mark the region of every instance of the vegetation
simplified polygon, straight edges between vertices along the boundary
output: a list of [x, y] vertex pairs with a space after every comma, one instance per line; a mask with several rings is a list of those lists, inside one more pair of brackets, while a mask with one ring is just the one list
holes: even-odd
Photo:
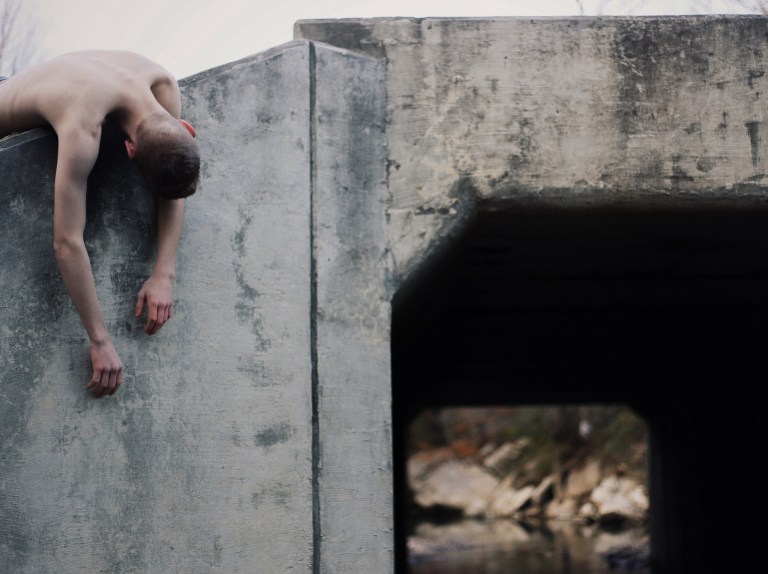
[[616, 470], [644, 481], [646, 477], [647, 434], [645, 423], [630, 409], [621, 405], [598, 406], [594, 405], [564, 406], [430, 409], [421, 413], [411, 424], [410, 443], [411, 452], [448, 449], [459, 458], [481, 458], [505, 443], [516, 444], [520, 454], [514, 458], [514, 467], [506, 470], [517, 473], [519, 484], [540, 482], [545, 476], [555, 473], [560, 474], [589, 460], [597, 460], [603, 468]]
[[22, 69], [33, 60], [36, 48], [36, 31], [22, 5], [22, 0], [0, 0], [0, 75], [12, 75]]
[[[648, 0], [574, 0], [581, 15], [587, 15], [592, 14], [597, 15], [618, 14], [633, 15], [641, 12], [652, 3]], [[684, 5], [689, 14], [710, 14], [719, 9], [723, 4], [755, 14], [768, 15], [768, 0], [727, 0], [716, 5], [710, 0], [689, 0]]]

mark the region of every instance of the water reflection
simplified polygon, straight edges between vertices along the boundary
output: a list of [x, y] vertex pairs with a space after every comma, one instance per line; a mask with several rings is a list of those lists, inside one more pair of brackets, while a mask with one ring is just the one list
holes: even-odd
[[649, 574], [649, 569], [612, 571], [600, 554], [617, 547], [630, 545], [637, 546], [647, 539], [646, 529], [639, 527], [610, 532], [597, 527], [560, 522], [551, 522], [534, 529], [509, 520], [484, 521], [464, 520], [440, 525], [424, 522], [417, 525], [408, 541], [410, 574], [603, 574], [612, 573]]

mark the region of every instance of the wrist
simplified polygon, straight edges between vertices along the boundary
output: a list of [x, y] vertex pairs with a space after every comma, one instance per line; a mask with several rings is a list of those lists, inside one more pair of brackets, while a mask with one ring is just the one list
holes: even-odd
[[162, 279], [173, 280], [175, 279], [175, 269], [171, 268], [157, 268], [157, 267], [153, 270], [152, 274], [154, 277]]
[[110, 343], [110, 338], [108, 333], [104, 332], [100, 332], [88, 337], [90, 341], [91, 346], [96, 347], [102, 347]]

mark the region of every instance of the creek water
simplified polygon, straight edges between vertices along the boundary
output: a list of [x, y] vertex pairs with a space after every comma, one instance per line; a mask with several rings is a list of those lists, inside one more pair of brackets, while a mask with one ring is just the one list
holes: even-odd
[[409, 574], [645, 574], [649, 574], [650, 569], [612, 569], [601, 555], [607, 551], [623, 546], [637, 546], [647, 539], [647, 531], [641, 527], [610, 531], [597, 527], [561, 522], [550, 522], [534, 528], [509, 520], [484, 521], [463, 520], [446, 524], [420, 523], [415, 525], [408, 540], [409, 556]]

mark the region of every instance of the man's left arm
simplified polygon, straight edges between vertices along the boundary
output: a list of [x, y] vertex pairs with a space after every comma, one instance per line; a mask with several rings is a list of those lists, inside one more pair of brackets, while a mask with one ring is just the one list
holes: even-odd
[[[158, 246], [157, 259], [153, 272], [140, 291], [135, 309], [135, 317], [140, 316], [146, 303], [147, 309], [147, 321], [145, 332], [150, 335], [156, 333], [172, 315], [173, 301], [172, 297], [175, 272], [176, 253], [180, 239], [183, 224], [185, 199], [168, 200], [159, 198], [158, 230]], [[151, 87], [153, 94], [159, 103], [176, 119], [180, 119], [181, 101], [179, 88], [175, 79], [170, 75], [157, 82]]]
[[139, 318], [146, 304], [147, 310], [147, 320], [145, 332], [150, 335], [155, 334], [168, 320], [172, 316], [173, 308], [173, 282], [175, 278], [176, 255], [183, 225], [184, 211], [184, 199], [169, 200], [159, 199], [157, 260], [151, 276], [144, 284], [139, 293], [135, 309], [135, 316]]

